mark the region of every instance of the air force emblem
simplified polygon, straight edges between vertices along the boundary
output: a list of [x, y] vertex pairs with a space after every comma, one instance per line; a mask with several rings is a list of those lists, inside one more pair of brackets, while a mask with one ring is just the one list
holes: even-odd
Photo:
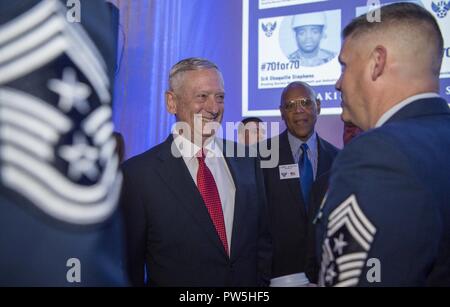
[[326, 238], [322, 247], [322, 258], [321, 269], [319, 277], [319, 284], [323, 286], [334, 286], [338, 287], [353, 286], [357, 285], [368, 255], [376, 230], [376, 229], [361, 210], [357, 202], [355, 195], [351, 195], [330, 214], [328, 221]]
[[262, 23], [262, 28], [264, 32], [267, 37], [271, 37], [273, 35], [273, 31], [275, 30], [277, 26], [277, 22], [271, 23], [272, 22], [265, 23], [267, 24]]
[[437, 3], [436, 4], [433, 0], [432, 5], [432, 9], [436, 14], [436, 16], [440, 18], [444, 18], [446, 17], [448, 12], [450, 9], [450, 1], [437, 1]]
[[118, 159], [114, 152], [115, 142], [112, 136], [113, 129], [108, 76], [106, 72], [106, 64], [96, 47], [80, 24], [68, 24], [65, 17], [66, 10], [58, 0], [47, 0], [41, 2], [29, 11], [4, 25], [0, 32], [0, 184], [23, 197], [46, 214], [61, 221], [76, 224], [90, 224], [104, 221], [115, 209], [122, 179], [118, 169]]

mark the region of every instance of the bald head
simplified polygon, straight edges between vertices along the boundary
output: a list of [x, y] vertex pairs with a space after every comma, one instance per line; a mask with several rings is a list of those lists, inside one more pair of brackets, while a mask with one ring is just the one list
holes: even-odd
[[422, 7], [416, 4], [410, 3], [397, 3], [384, 6], [380, 9], [381, 22], [369, 22], [367, 16], [363, 15], [356, 18], [344, 29], [343, 34], [344, 38], [364, 41], [364, 44], [368, 47], [381, 43], [390, 46], [392, 55], [397, 57], [398, 62], [407, 64], [410, 73], [419, 72], [423, 73], [427, 71], [436, 78], [439, 78], [440, 71], [443, 55], [443, 39], [442, 34], [436, 21], [432, 14]]
[[298, 81], [289, 84], [283, 91], [281, 97], [280, 110], [283, 121], [284, 120], [288, 130], [294, 137], [306, 142], [314, 132], [315, 126], [320, 110], [320, 100], [317, 99], [314, 91], [308, 84]]

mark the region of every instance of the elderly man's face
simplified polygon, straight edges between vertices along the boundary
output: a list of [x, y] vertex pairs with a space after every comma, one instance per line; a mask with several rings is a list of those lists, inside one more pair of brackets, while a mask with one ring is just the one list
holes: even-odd
[[366, 111], [364, 99], [364, 72], [365, 62], [359, 52], [355, 52], [355, 48], [354, 44], [357, 43], [352, 38], [347, 38], [344, 42], [339, 58], [342, 68], [341, 75], [336, 84], [336, 89], [341, 92], [342, 103], [341, 101], [342, 112], [341, 117], [344, 122], [351, 122], [360, 127], [363, 127], [364, 115]]
[[[312, 134], [317, 120], [317, 116], [320, 112], [320, 103], [309, 89], [304, 86], [295, 86], [288, 89], [282, 97], [282, 102], [280, 109], [282, 117], [290, 133], [305, 142]], [[303, 101], [308, 103], [303, 103], [305, 106], [298, 102]]]
[[318, 49], [323, 35], [323, 26], [317, 25], [306, 25], [308, 26], [303, 26], [296, 28], [296, 37], [298, 46], [303, 52], [308, 53], [313, 52]]
[[[184, 72], [179, 81], [178, 88], [173, 91], [167, 93], [167, 103], [169, 112], [175, 114], [178, 122], [183, 122], [187, 123], [195, 134], [202, 137], [203, 142], [208, 138], [214, 135], [215, 131], [210, 131], [210, 129], [204, 129], [208, 123], [215, 123], [220, 124], [223, 116], [224, 108], [224, 87], [222, 78], [219, 72], [214, 69], [203, 69]], [[197, 124], [194, 125], [194, 118], [198, 119]], [[193, 134], [189, 137], [193, 141]]]

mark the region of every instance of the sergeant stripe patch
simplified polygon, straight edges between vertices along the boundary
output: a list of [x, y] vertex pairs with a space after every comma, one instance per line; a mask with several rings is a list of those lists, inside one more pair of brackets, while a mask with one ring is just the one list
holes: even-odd
[[321, 268], [319, 279], [319, 284], [323, 286], [332, 286], [341, 287], [356, 286], [358, 282], [366, 261], [367, 255], [372, 243], [376, 231], [375, 227], [364, 214], [359, 206], [355, 195], [351, 195], [330, 213], [328, 221], [326, 238], [323, 244], [323, 248]]
[[[111, 118], [109, 83], [105, 62], [81, 24], [69, 24], [65, 17], [66, 10], [58, 0], [45, 0], [0, 28], [0, 180], [2, 185], [23, 196], [47, 215], [62, 221], [75, 224], [89, 224], [101, 222], [114, 212], [120, 191], [122, 177], [118, 169], [118, 158], [115, 152], [115, 141], [112, 135], [114, 129]], [[24, 88], [18, 88], [27, 82], [28, 78], [35, 82]], [[33, 88], [48, 89], [34, 93]], [[54, 61], [60, 65], [52, 65]]]

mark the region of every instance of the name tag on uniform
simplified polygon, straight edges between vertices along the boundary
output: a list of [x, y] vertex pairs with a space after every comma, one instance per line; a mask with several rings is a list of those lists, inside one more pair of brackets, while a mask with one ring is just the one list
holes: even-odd
[[279, 166], [280, 180], [291, 179], [295, 178], [299, 178], [299, 171], [298, 164], [291, 164], [289, 165], [281, 165]]

